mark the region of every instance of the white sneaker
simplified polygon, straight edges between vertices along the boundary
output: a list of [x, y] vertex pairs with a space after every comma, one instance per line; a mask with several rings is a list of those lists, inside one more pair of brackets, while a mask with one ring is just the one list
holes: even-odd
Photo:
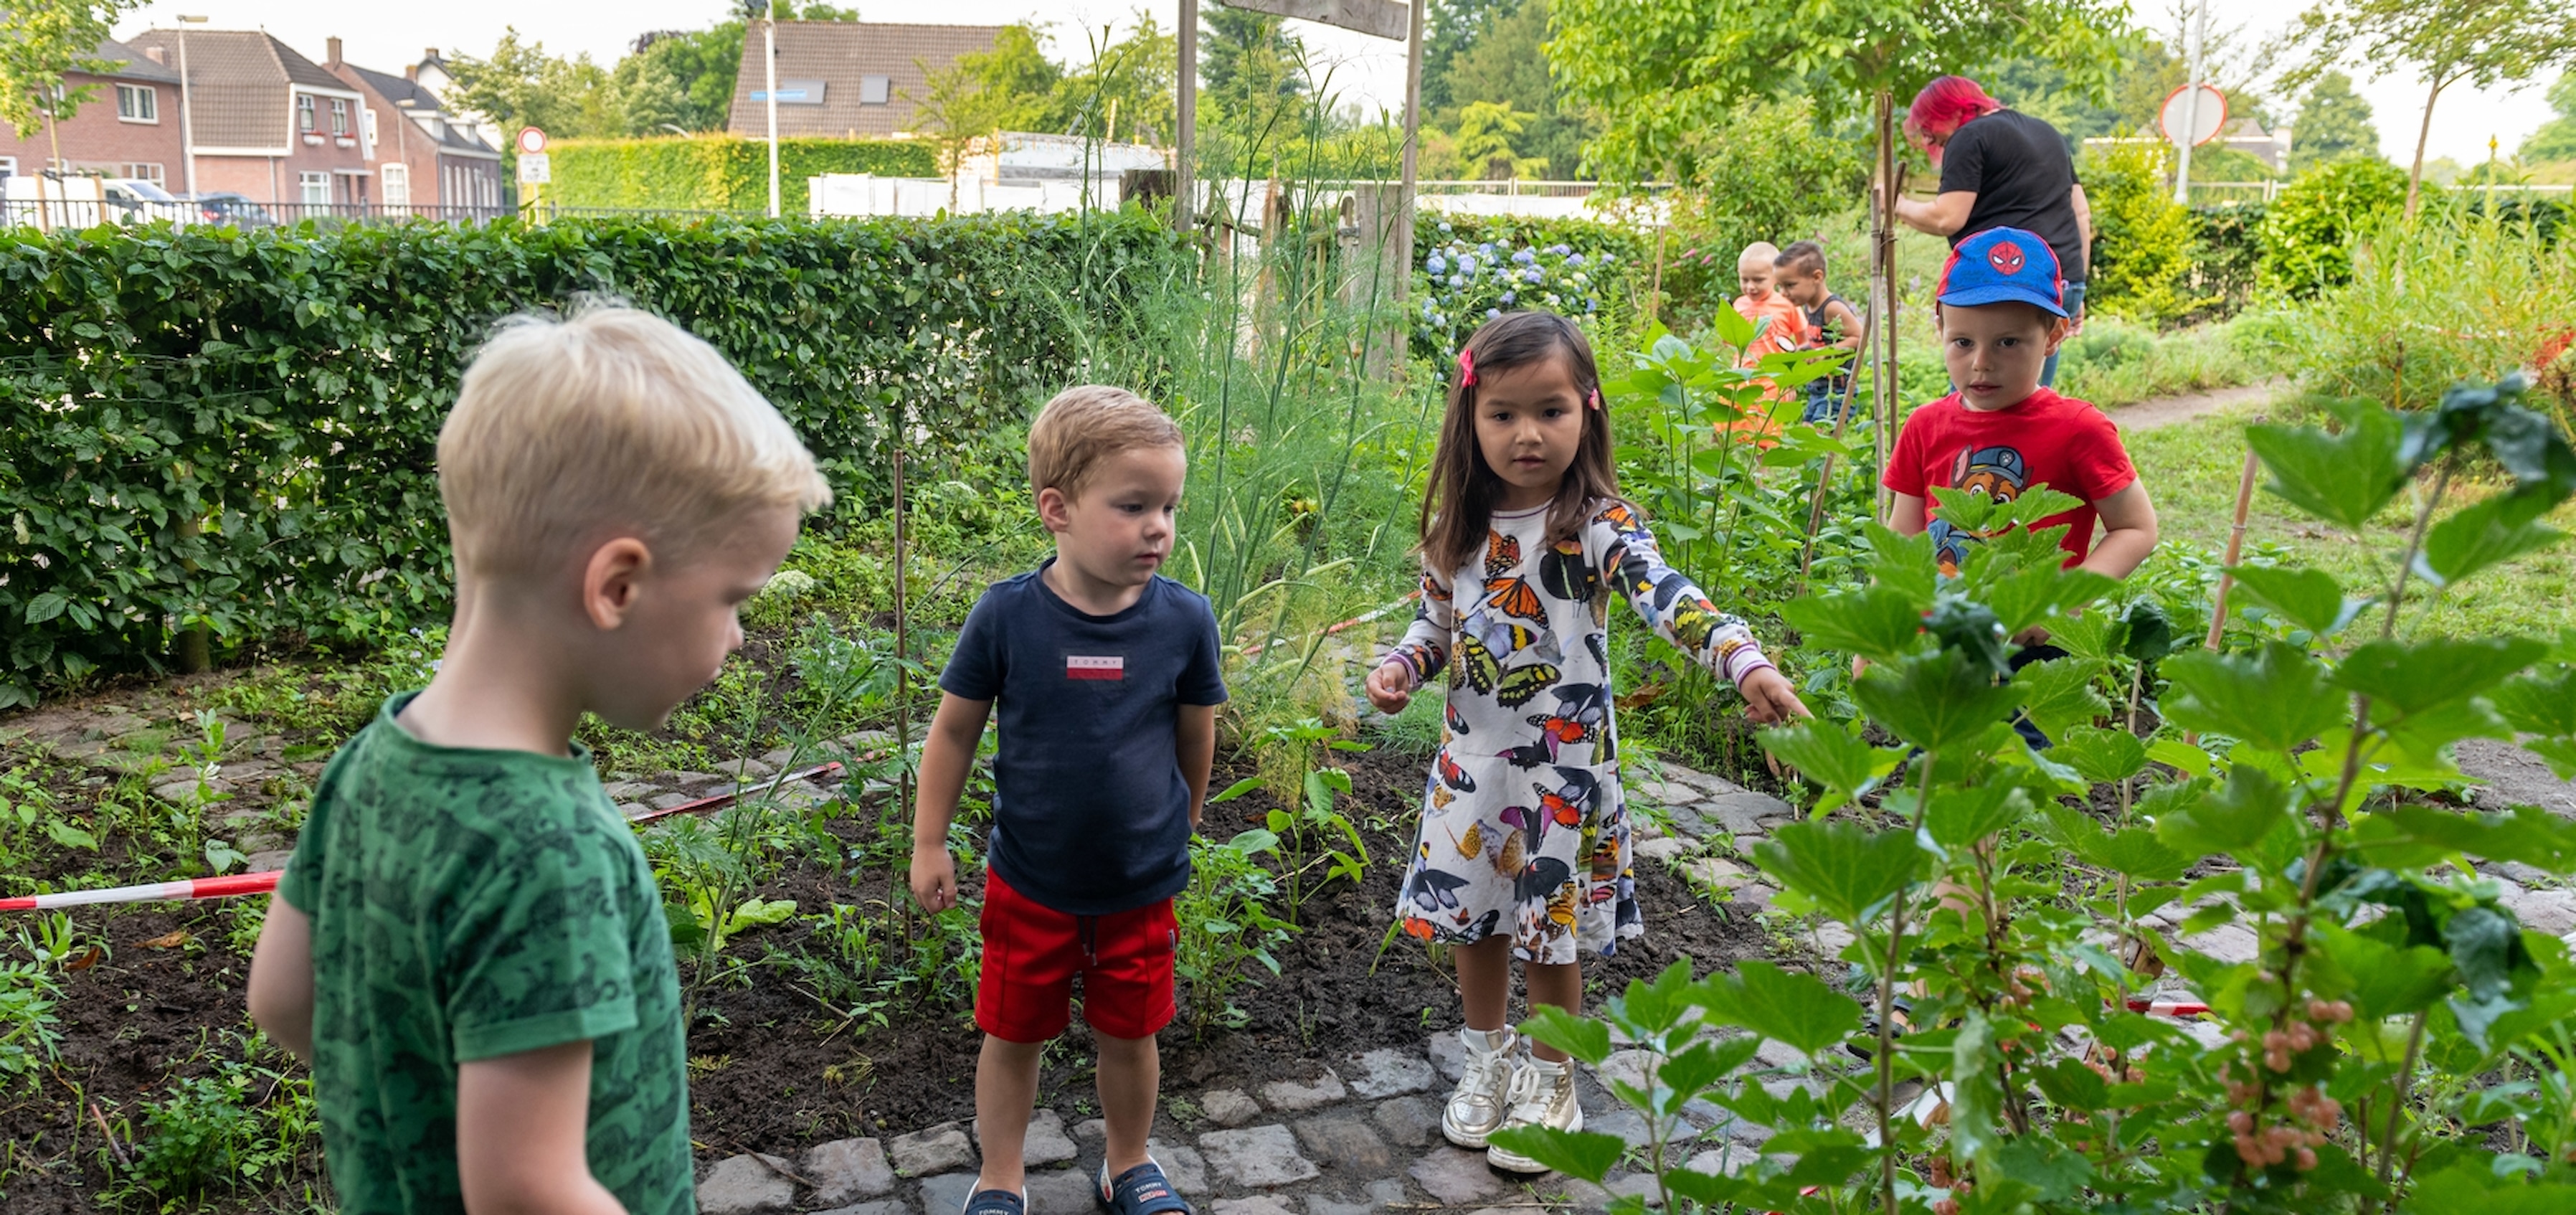
[[1475, 1150], [1486, 1149], [1488, 1136], [1502, 1125], [1507, 1111], [1506, 1091], [1513, 1075], [1517, 1043], [1510, 1029], [1489, 1032], [1466, 1030], [1461, 1036], [1467, 1047], [1466, 1067], [1443, 1110], [1442, 1129], [1445, 1137], [1456, 1145]]
[[[1574, 1076], [1569, 1062], [1549, 1062], [1532, 1057], [1520, 1060], [1510, 1079], [1503, 1127], [1539, 1126], [1570, 1132], [1582, 1129], [1582, 1115], [1575, 1095]], [[1492, 1167], [1516, 1173], [1546, 1173], [1549, 1166], [1496, 1145], [1488, 1148], [1488, 1161]]]

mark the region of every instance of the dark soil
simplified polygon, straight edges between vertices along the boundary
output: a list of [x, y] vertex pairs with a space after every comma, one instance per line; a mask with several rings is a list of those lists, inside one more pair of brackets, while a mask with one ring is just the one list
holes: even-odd
[[[13, 1215], [65, 1215], [102, 1209], [101, 1191], [112, 1184], [104, 1136], [86, 1111], [92, 1101], [128, 1151], [141, 1130], [142, 1103], [242, 1052], [222, 1035], [248, 1032], [243, 993], [248, 960], [227, 945], [235, 908], [218, 903], [100, 908], [78, 913], [79, 928], [110, 943], [102, 960], [67, 976], [58, 1010], [63, 1036], [59, 1063], [34, 1084], [22, 1081], [0, 1106], [0, 1141], [13, 1145], [17, 1165], [0, 1204]], [[749, 1149], [791, 1156], [809, 1144], [855, 1135], [894, 1135], [973, 1116], [973, 1080], [980, 1039], [963, 1001], [890, 1009], [888, 1025], [854, 1030], [799, 987], [788, 969], [758, 961], [767, 951], [796, 948], [805, 929], [794, 921], [740, 935], [726, 954], [753, 964], [708, 982], [691, 1036], [693, 1129], [703, 1163]], [[1374, 751], [1336, 756], [1354, 779], [1343, 810], [1364, 827], [1374, 863], [1360, 887], [1339, 881], [1306, 903], [1301, 929], [1278, 954], [1283, 970], [1243, 998], [1248, 1024], [1192, 1034], [1185, 990], [1183, 1019], [1164, 1032], [1165, 1136], [1187, 1134], [1199, 1091], [1313, 1077], [1320, 1067], [1383, 1045], [1419, 1050], [1428, 1035], [1460, 1024], [1452, 978], [1416, 941], [1387, 934], [1422, 780], [1422, 758]], [[1764, 936], [1748, 915], [1705, 903], [1659, 865], [1637, 870], [1649, 932], [1586, 970], [1593, 999], [1688, 956], [1703, 970], [1764, 952]], [[876, 861], [845, 877], [828, 860], [796, 858], [758, 890], [759, 897], [796, 899], [801, 913], [908, 897], [890, 866]], [[1076, 1026], [1047, 1059], [1039, 1100], [1071, 1123], [1095, 1116], [1087, 1028]], [[230, 1211], [301, 1210], [320, 1178], [320, 1161], [309, 1158], [282, 1184], [207, 1195], [205, 1208]], [[1206, 834], [1222, 838], [1259, 821], [1270, 807], [1259, 794], [1211, 808]], [[833, 819], [828, 828], [854, 850], [877, 836], [873, 810]], [[1225, 763], [1216, 787], [1251, 772], [1247, 762]], [[185, 945], [147, 947], [179, 928], [192, 934]], [[158, 1204], [139, 1194], [125, 1206], [145, 1211]], [[962, 873], [971, 898], [982, 879]]]

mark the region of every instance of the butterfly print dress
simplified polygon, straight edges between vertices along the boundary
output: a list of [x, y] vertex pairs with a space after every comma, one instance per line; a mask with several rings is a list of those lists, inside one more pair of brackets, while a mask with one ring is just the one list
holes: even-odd
[[1410, 665], [1424, 684], [1445, 669], [1449, 676], [1443, 744], [1431, 769], [1415, 851], [1397, 902], [1404, 928], [1418, 938], [1466, 945], [1499, 931], [1511, 933], [1518, 958], [1549, 965], [1576, 962], [1582, 951], [1612, 953], [1617, 940], [1643, 932], [1634, 894], [1629, 825], [1618, 775], [1607, 653], [1607, 620], [1612, 593], [1623, 595], [1660, 635], [1731, 680], [1767, 665], [1743, 621], [1719, 611], [1688, 578], [1665, 565], [1644, 522], [1623, 502], [1603, 501], [1576, 538], [1553, 545], [1547, 538], [1547, 508], [1493, 516], [1481, 560], [1458, 572], [1425, 569], [1417, 618], [1388, 657]]

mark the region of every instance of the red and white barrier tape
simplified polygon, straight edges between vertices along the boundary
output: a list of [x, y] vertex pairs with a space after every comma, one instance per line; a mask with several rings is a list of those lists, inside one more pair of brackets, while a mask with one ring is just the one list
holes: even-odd
[[15, 898], [0, 898], [0, 911], [21, 910], [43, 910], [95, 904], [202, 900], [273, 892], [283, 870], [271, 871], [195, 879], [159, 882], [112, 888], [70, 891]]
[[[274, 892], [283, 870], [151, 883], [111, 888], [70, 891], [0, 899], [0, 911], [39, 910], [116, 903], [204, 900]], [[635, 815], [628, 822], [640, 823], [678, 815], [702, 812], [732, 804], [747, 791], [737, 790]], [[756, 796], [789, 781], [804, 780], [841, 770], [841, 763], [829, 762], [775, 777], [752, 793]]]
[[2205, 1016], [2210, 1012], [2209, 1006], [2202, 1002], [2174, 1000], [2159, 1000], [2143, 998], [2132, 998], [2127, 1001], [2129, 1011], [2176, 1018]]

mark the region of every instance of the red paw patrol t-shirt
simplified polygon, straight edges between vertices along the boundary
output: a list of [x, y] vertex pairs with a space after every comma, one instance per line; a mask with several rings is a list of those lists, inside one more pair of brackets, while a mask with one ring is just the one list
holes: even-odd
[[[2138, 477], [2111, 420], [2092, 404], [2041, 388], [2020, 403], [2001, 410], [1973, 411], [1954, 393], [1917, 409], [1905, 422], [1881, 482], [1890, 490], [1930, 500], [1933, 487], [1972, 489], [2007, 502], [2042, 484], [2084, 500], [2084, 506], [2042, 519], [2036, 529], [2070, 524], [2061, 541], [2070, 567], [2088, 555], [2098, 516], [2093, 504], [2131, 485]], [[1934, 518], [1929, 526], [1944, 574], [1957, 573], [1965, 545], [1981, 538]]]

